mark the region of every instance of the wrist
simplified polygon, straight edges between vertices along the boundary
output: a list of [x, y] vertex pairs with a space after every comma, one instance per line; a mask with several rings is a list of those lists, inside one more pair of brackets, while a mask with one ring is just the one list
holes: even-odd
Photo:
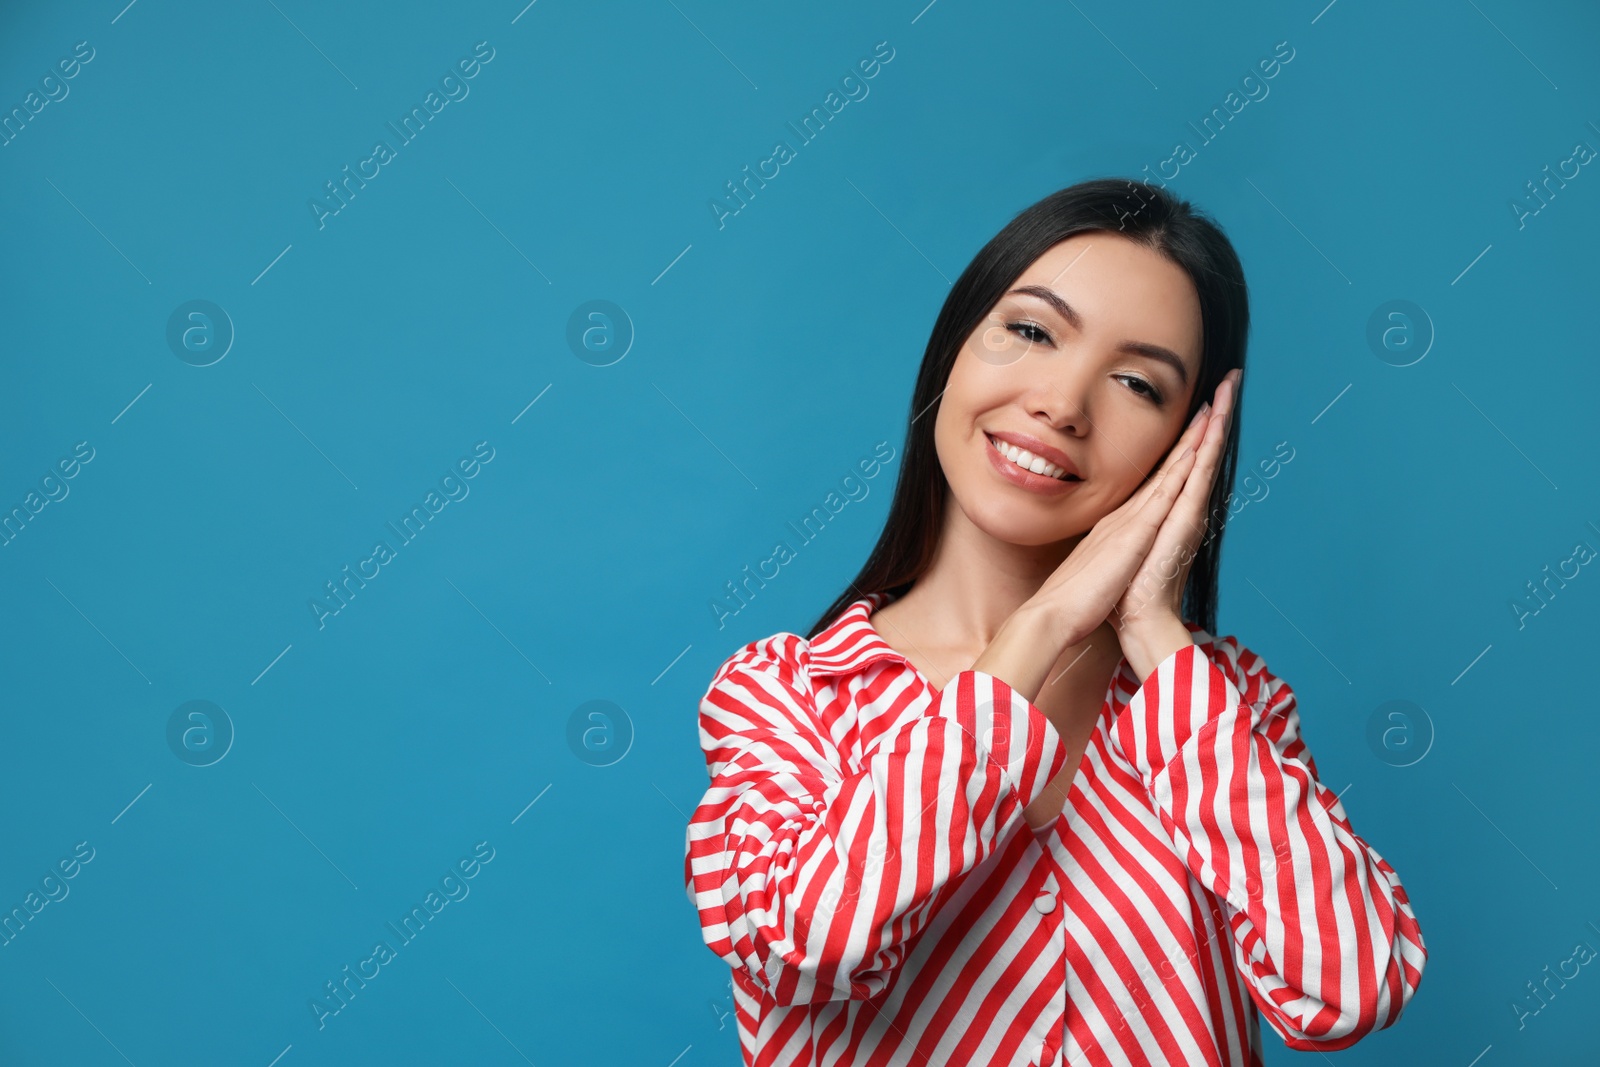
[[1124, 656], [1141, 683], [1165, 660], [1175, 652], [1194, 643], [1188, 628], [1176, 614], [1163, 613], [1128, 622], [1117, 632]]
[[1065, 648], [1080, 643], [1098, 628], [1098, 624], [1085, 626], [1084, 621], [1076, 617], [1067, 607], [1052, 600], [1031, 599], [1017, 609], [1013, 616], [1037, 633], [1049, 635], [1049, 642], [1055, 649], [1057, 655]]

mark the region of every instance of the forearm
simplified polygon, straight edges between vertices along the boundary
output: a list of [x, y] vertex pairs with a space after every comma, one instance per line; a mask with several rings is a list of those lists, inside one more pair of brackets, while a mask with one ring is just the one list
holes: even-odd
[[1239, 966], [1269, 1023], [1295, 1048], [1340, 1049], [1370, 1030], [1391, 1024], [1417, 987], [1426, 954], [1414, 912], [1394, 871], [1352, 830], [1335, 795], [1319, 782], [1300, 733], [1293, 691], [1230, 638], [1221, 638], [1207, 652], [1180, 649], [1157, 662], [1114, 725], [1117, 743], [1137, 771], [1183, 862], [1198, 881], [1228, 906]]
[[[974, 671], [960, 672], [941, 692], [936, 706], [869, 750], [858, 766], [831, 750], [825, 737], [808, 726], [810, 711], [803, 704], [751, 705], [733, 697], [750, 686], [765, 697], [785, 690], [780, 676], [739, 670], [702, 702], [702, 744], [710, 746], [712, 782], [688, 826], [686, 873], [707, 943], [719, 955], [754, 978], [780, 1004], [872, 997], [883, 990], [936, 906], [988, 858], [1066, 761], [1065, 751], [1046, 717], [1000, 679]], [[751, 719], [772, 718], [758, 727]]]

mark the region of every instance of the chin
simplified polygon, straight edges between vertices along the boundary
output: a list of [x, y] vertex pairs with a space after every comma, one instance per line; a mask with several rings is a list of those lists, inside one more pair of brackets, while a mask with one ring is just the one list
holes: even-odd
[[1044, 512], [1036, 505], [1032, 507], [991, 497], [970, 506], [960, 497], [962, 509], [974, 526], [992, 538], [1009, 544], [1031, 547], [1047, 546], [1080, 536], [1092, 528], [1099, 516], [1087, 521], [1077, 515], [1080, 509], [1060, 510], [1053, 513]]

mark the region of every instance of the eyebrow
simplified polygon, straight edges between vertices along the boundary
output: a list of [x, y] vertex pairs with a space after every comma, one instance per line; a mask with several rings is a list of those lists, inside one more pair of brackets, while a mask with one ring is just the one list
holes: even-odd
[[[1181, 383], [1186, 386], [1190, 378], [1184, 360], [1167, 347], [1145, 342], [1125, 341], [1118, 345], [1118, 349], [1147, 357], [1170, 365], [1178, 375]], [[1011, 290], [1008, 295], [1031, 295], [1046, 302], [1075, 329], [1082, 330], [1082, 319], [1078, 312], [1055, 291], [1043, 285], [1027, 285]]]

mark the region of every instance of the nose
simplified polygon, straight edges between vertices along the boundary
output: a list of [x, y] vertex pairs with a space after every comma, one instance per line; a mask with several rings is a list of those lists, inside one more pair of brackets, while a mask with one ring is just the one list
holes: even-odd
[[1075, 367], [1053, 366], [1042, 376], [1030, 395], [1030, 405], [1032, 414], [1060, 432], [1076, 437], [1082, 437], [1092, 425], [1087, 410], [1090, 391], [1090, 372], [1085, 366]]

